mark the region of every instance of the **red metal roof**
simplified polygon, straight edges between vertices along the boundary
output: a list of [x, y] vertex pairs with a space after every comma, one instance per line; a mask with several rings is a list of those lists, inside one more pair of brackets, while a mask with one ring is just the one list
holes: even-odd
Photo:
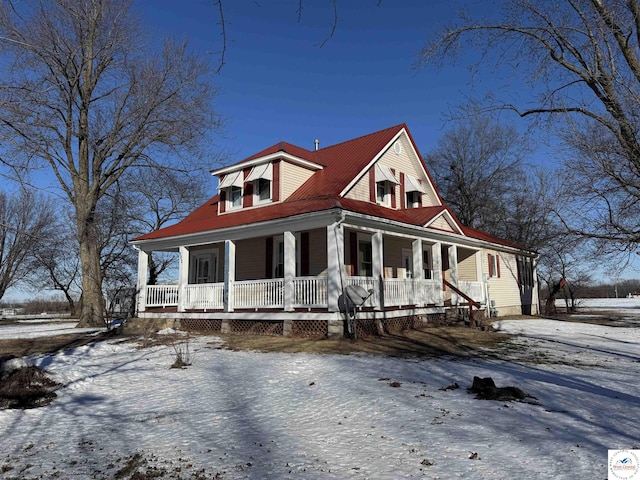
[[[239, 166], [249, 161], [279, 152], [284, 152], [309, 161], [322, 165], [323, 169], [316, 172], [288, 198], [281, 202], [250, 209], [242, 209], [218, 215], [218, 195], [214, 196], [180, 222], [134, 239], [138, 241], [166, 238], [284, 218], [291, 216], [337, 208], [418, 226], [423, 226], [446, 209], [452, 216], [459, 223], [449, 208], [445, 206], [438, 206], [399, 210], [390, 209], [373, 203], [344, 198], [338, 196], [403, 128], [406, 132], [421, 160], [420, 154], [405, 124], [401, 124], [383, 130], [314, 151], [310, 151], [285, 142], [280, 142], [237, 163], [233, 166]], [[512, 247], [523, 248], [474, 229], [462, 227], [462, 231], [468, 236]], [[433, 180], [425, 167], [432, 184]]]

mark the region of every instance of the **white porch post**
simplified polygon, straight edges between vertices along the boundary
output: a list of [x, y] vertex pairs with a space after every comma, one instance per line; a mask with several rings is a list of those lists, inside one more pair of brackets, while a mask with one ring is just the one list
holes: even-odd
[[440, 242], [431, 245], [432, 271], [432, 279], [436, 282], [438, 286], [438, 290], [439, 298], [437, 302], [438, 305], [442, 305], [444, 301], [443, 284], [442, 259], [442, 246]]
[[[537, 275], [537, 268], [539, 256], [531, 259], [532, 269], [533, 290], [532, 293], [532, 315], [540, 315], [540, 308], [539, 287]], [[534, 304], [535, 306], [535, 314], [534, 311]]]
[[474, 256], [476, 261], [476, 277], [477, 281], [481, 283], [482, 298], [478, 299], [473, 299], [482, 303], [486, 303], [487, 298], [486, 297], [485, 280], [484, 275], [482, 271], [482, 251], [477, 251]]
[[294, 281], [296, 266], [296, 241], [294, 233], [285, 230], [284, 235], [284, 311], [293, 311], [294, 295]]
[[234, 308], [234, 284], [235, 280], [236, 256], [236, 246], [234, 242], [230, 240], [225, 240], [225, 261], [224, 284], [224, 312], [233, 312]]
[[424, 288], [422, 286], [422, 281], [424, 276], [423, 267], [423, 254], [422, 239], [417, 239], [412, 242], [413, 282], [413, 291], [414, 301], [416, 305], [421, 306], [425, 304]]
[[[459, 287], [458, 269], [457, 254], [457, 246], [451, 245], [448, 249], [449, 264], [450, 274], [450, 283], [456, 287]], [[455, 292], [451, 292], [451, 301], [452, 305], [457, 305], [459, 301], [458, 296]]]
[[374, 307], [381, 310], [384, 306], [384, 293], [383, 266], [383, 232], [378, 231], [372, 235], [372, 273], [377, 287], [374, 296]]
[[137, 309], [138, 312], [144, 312], [146, 308], [146, 294], [148, 274], [148, 253], [142, 250], [138, 250], [138, 266], [137, 289], [137, 298], [138, 302]]
[[342, 294], [343, 286], [342, 278], [344, 266], [344, 230], [342, 225], [338, 222], [326, 226], [327, 240], [327, 260], [328, 290], [327, 294], [328, 308], [328, 312], [340, 312], [339, 299]]
[[181, 246], [179, 249], [179, 261], [178, 284], [178, 312], [184, 312], [186, 309], [186, 292], [185, 288], [188, 283], [189, 259], [189, 251], [187, 247]]

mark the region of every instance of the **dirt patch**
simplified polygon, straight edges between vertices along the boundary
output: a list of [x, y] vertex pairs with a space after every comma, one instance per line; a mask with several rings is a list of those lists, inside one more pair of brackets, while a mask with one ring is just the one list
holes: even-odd
[[0, 376], [0, 408], [27, 409], [48, 405], [57, 396], [55, 391], [60, 385], [49, 377], [45, 371], [35, 366], [29, 366], [11, 371]]
[[561, 321], [592, 324], [615, 327], [627, 327], [632, 326], [629, 322], [629, 316], [637, 320], [637, 316], [631, 311], [627, 313], [619, 311], [601, 310], [602, 309], [592, 310], [580, 308], [576, 313], [560, 313], [542, 317], [543, 318]]
[[108, 332], [99, 335], [83, 333], [58, 335], [47, 337], [8, 339], [0, 339], [0, 356], [13, 356], [20, 357], [37, 354], [49, 354], [86, 345], [112, 337], [114, 335]]
[[440, 327], [423, 327], [389, 335], [361, 338], [355, 341], [347, 339], [314, 339], [241, 335], [219, 335], [224, 341], [222, 348], [239, 351], [250, 351], [296, 353], [302, 352], [307, 353], [341, 354], [363, 353], [394, 356], [440, 356], [444, 355], [471, 356], [493, 350], [502, 342], [508, 339], [511, 335], [489, 331], [483, 331], [462, 327], [438, 326]]

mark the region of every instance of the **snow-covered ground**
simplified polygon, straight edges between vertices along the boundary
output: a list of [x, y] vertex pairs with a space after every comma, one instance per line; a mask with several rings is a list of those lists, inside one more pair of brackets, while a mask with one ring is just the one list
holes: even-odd
[[[189, 341], [195, 364], [185, 369], [169, 369], [176, 355], [173, 346], [136, 349], [131, 344], [106, 341], [34, 360], [65, 384], [52, 404], [35, 410], [0, 410], [0, 478], [44, 478], [131, 478], [134, 466], [166, 476], [160, 478], [287, 479], [391, 479], [408, 478], [445, 479], [607, 479], [607, 449], [640, 449], [640, 329], [546, 320], [501, 320], [495, 325], [502, 331], [518, 334], [500, 356], [470, 359], [404, 359], [365, 355], [328, 355], [233, 352], [220, 348], [220, 339], [202, 336]], [[499, 386], [514, 385], [537, 397], [537, 404], [477, 400], [466, 391], [475, 376], [491, 376]], [[455, 382], [462, 388], [443, 390]]]

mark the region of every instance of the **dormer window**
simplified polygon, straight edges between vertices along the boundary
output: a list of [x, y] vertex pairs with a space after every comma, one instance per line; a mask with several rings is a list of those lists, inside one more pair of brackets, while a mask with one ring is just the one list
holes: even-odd
[[272, 163], [267, 163], [261, 165], [255, 166], [251, 171], [245, 180], [245, 182], [254, 182], [254, 187], [253, 191], [255, 196], [254, 204], [268, 202], [272, 200]]
[[230, 208], [240, 208], [242, 205], [242, 188], [234, 186], [231, 186], [229, 190], [230, 190], [229, 196]]
[[422, 206], [422, 194], [426, 193], [425, 188], [421, 184], [419, 180], [409, 175], [404, 175], [404, 183], [406, 199], [406, 204], [407, 208], [418, 208]]
[[390, 168], [384, 165], [376, 164], [375, 169], [376, 191], [376, 203], [389, 207], [392, 206], [392, 199], [395, 194], [395, 186], [399, 183], [396, 179], [394, 174]]
[[236, 209], [242, 207], [243, 172], [241, 171], [230, 173], [223, 178], [220, 183], [218, 188], [220, 191], [227, 190], [227, 203], [226, 207], [229, 209]]
[[391, 190], [391, 184], [386, 181], [376, 182], [376, 199], [377, 203], [381, 205], [390, 206]]

